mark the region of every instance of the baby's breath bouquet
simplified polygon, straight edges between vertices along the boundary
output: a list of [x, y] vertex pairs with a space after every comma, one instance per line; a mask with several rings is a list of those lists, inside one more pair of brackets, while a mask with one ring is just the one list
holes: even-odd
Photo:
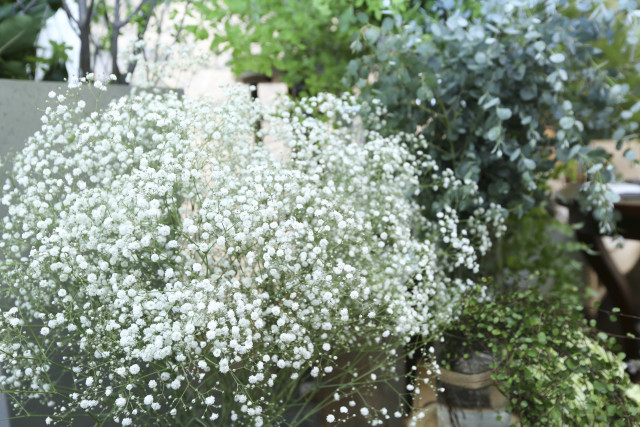
[[[26, 400], [45, 404], [47, 423], [73, 423], [78, 416], [90, 416], [97, 424], [112, 420], [120, 424], [201, 425], [297, 425], [319, 410], [328, 423], [359, 416], [374, 424], [403, 415], [402, 408], [392, 401], [385, 407], [368, 403], [365, 391], [402, 378], [397, 361], [403, 357], [400, 349], [417, 335], [433, 338], [454, 313], [453, 308], [472, 283], [469, 278], [501, 218], [497, 210], [478, 209], [475, 216], [459, 219], [450, 205], [429, 221], [409, 196], [420, 192], [418, 170], [431, 176], [432, 192], [476, 192], [474, 184], [461, 182], [423, 157], [419, 166], [403, 143], [424, 144], [422, 139], [402, 134], [384, 137], [375, 131], [375, 104], [367, 112], [350, 97], [320, 96], [267, 111], [240, 89], [231, 89], [223, 102], [183, 99], [173, 92], [132, 94], [113, 103], [104, 111], [89, 113], [74, 92], [50, 95], [59, 102], [47, 109], [41, 128], [14, 159], [11, 175], [3, 187], [3, 202], [9, 213], [2, 223], [0, 346], [0, 384], [19, 412]], [[309, 405], [314, 393], [299, 393], [302, 382], [330, 391], [329, 397]], [[266, 145], [282, 144], [282, 156], [275, 156]], [[346, 352], [355, 356], [337, 359]]]

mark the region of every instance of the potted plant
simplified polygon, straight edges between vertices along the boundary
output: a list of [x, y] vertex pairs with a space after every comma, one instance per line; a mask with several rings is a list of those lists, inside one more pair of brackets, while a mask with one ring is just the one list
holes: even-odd
[[[607, 350], [615, 344], [615, 340], [589, 327], [583, 317], [581, 300], [576, 299], [570, 304], [565, 292], [543, 296], [536, 289], [516, 290], [510, 293], [504, 293], [494, 300], [480, 302], [468, 299], [453, 333], [476, 351], [481, 347], [491, 368], [491, 386], [503, 393], [502, 407], [519, 416], [520, 425], [559, 424], [606, 424], [635, 425], [640, 417], [640, 405], [629, 397], [631, 383], [625, 372], [625, 365], [618, 356]], [[443, 397], [445, 412], [452, 417], [458, 416], [459, 425], [465, 425], [464, 416], [477, 416], [478, 412], [465, 412], [460, 408], [448, 409], [445, 404], [453, 402], [454, 408], [466, 402], [455, 388], [449, 387], [448, 393], [457, 398], [447, 401], [447, 392]], [[456, 346], [441, 355], [444, 365], [449, 368], [463, 360], [473, 361], [475, 355], [471, 350], [461, 355], [462, 346]], [[505, 412], [493, 411], [504, 419], [509, 424]], [[489, 405], [493, 404], [489, 391], [485, 391]], [[468, 383], [463, 389], [474, 384]]]

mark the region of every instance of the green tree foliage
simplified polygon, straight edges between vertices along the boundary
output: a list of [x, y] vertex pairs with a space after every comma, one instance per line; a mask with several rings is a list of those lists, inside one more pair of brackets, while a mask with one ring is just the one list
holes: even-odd
[[354, 56], [350, 46], [362, 25], [380, 25], [385, 15], [393, 13], [407, 14], [416, 9], [409, 0], [393, 0], [389, 1], [375, 0], [307, 0], [293, 1], [271, 0], [199, 0], [194, 2], [204, 18], [205, 23], [188, 27], [198, 38], [205, 39], [213, 34], [212, 48], [217, 54], [231, 50], [230, 65], [234, 73], [255, 72], [271, 76], [275, 73], [290, 87], [312, 94], [322, 91], [340, 92], [346, 88], [342, 79], [348, 63]]

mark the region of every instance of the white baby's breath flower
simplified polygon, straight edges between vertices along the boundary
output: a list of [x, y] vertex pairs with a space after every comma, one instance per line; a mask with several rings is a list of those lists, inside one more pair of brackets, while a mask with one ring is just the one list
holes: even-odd
[[[51, 385], [47, 372], [60, 355], [72, 369], [76, 388], [50, 408], [59, 416], [87, 411], [134, 424], [148, 420], [154, 413], [163, 420], [197, 413], [225, 425], [272, 425], [286, 407], [285, 399], [308, 377], [321, 382], [338, 367], [353, 375], [362, 367], [333, 358], [344, 353], [387, 355], [376, 375], [352, 376], [371, 386], [398, 378], [395, 350], [417, 335], [433, 336], [451, 317], [462, 293], [474, 283], [452, 277], [451, 272], [476, 272], [479, 258], [490, 249], [492, 232], [502, 226], [497, 206], [480, 208], [463, 221], [449, 205], [428, 222], [410, 196], [418, 190], [420, 172], [433, 177], [432, 192], [457, 191], [476, 193], [473, 187], [428, 160], [418, 166], [406, 145], [427, 143], [414, 135], [383, 136], [356, 116], [368, 110], [349, 96], [322, 95], [265, 109], [235, 88], [223, 103], [182, 98], [173, 93], [139, 92], [114, 102], [104, 111], [88, 113], [68, 95], [62, 100], [68, 108], [49, 107], [43, 119], [44, 125], [15, 159], [12, 179], [4, 186], [2, 200], [9, 212], [2, 225], [3, 255], [13, 268], [0, 270], [3, 282], [9, 285], [15, 310], [4, 312], [0, 354], [12, 355], [12, 365], [4, 364], [0, 383], [29, 392]], [[260, 141], [274, 141], [286, 148], [286, 156], [276, 157]], [[22, 324], [44, 325], [36, 338], [22, 332]], [[357, 392], [345, 386], [344, 399]], [[218, 403], [214, 396], [234, 396]], [[264, 121], [257, 135], [255, 124]]]

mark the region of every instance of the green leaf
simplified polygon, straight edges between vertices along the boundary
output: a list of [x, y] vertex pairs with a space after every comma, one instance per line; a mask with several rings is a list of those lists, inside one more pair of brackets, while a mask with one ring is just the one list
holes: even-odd
[[499, 138], [501, 134], [501, 126], [495, 126], [488, 131], [486, 135], [486, 138], [491, 141], [497, 141]]
[[605, 193], [605, 197], [609, 202], [613, 203], [617, 203], [619, 202], [621, 198], [620, 195], [612, 191], [608, 191]]
[[375, 43], [378, 39], [380, 35], [380, 30], [376, 27], [371, 27], [367, 28], [364, 35], [367, 40], [372, 44]]
[[523, 158], [522, 160], [524, 167], [528, 170], [535, 170], [536, 168], [536, 163], [534, 160], [527, 158]]
[[483, 52], [477, 52], [474, 56], [474, 60], [479, 64], [483, 64], [487, 62], [487, 55]]
[[534, 99], [537, 95], [537, 88], [534, 86], [529, 86], [522, 88], [519, 92], [520, 98], [525, 101], [529, 101]]
[[386, 33], [392, 30], [394, 26], [394, 23], [392, 19], [388, 17], [385, 17], [381, 25], [382, 31]]
[[594, 389], [600, 393], [605, 394], [608, 392], [607, 387], [602, 382], [598, 380], [594, 380], [593, 383]]
[[209, 36], [209, 35], [208, 31], [204, 28], [200, 27], [202, 28], [199, 28], [193, 33], [197, 41], [198, 40], [206, 40]]
[[20, 14], [0, 22], [0, 54], [5, 55], [10, 55], [19, 52], [33, 49], [35, 41], [40, 30], [39, 22], [32, 17], [24, 14]]
[[500, 104], [500, 99], [496, 97], [492, 97], [486, 102], [482, 105], [482, 108], [486, 110], [487, 110], [495, 106]]
[[541, 331], [541, 332], [538, 333], [537, 338], [538, 342], [541, 344], [545, 345], [547, 342], [547, 338], [545, 333]]
[[590, 167], [587, 171], [588, 174], [592, 174], [597, 172], [603, 168], [603, 164], [601, 163], [597, 163]]
[[626, 132], [624, 128], [618, 128], [613, 134], [611, 138], [614, 140], [618, 140], [622, 139], [625, 136]]
[[497, 108], [497, 113], [498, 117], [502, 120], [507, 120], [511, 118], [512, 117], [512, 113], [511, 109], [507, 108]]
[[560, 119], [559, 123], [561, 127], [562, 128], [566, 130], [570, 129], [574, 126], [575, 121], [573, 117], [565, 116]]
[[543, 41], [536, 41], [533, 46], [534, 46], [535, 49], [539, 51], [543, 51], [546, 47], [546, 43]]
[[576, 156], [580, 151], [582, 147], [581, 145], [577, 144], [572, 147], [571, 148], [568, 155], [568, 158], [571, 159], [575, 158]]
[[553, 63], [561, 63], [565, 61], [565, 55], [561, 53], [553, 53], [549, 58], [549, 60]]

